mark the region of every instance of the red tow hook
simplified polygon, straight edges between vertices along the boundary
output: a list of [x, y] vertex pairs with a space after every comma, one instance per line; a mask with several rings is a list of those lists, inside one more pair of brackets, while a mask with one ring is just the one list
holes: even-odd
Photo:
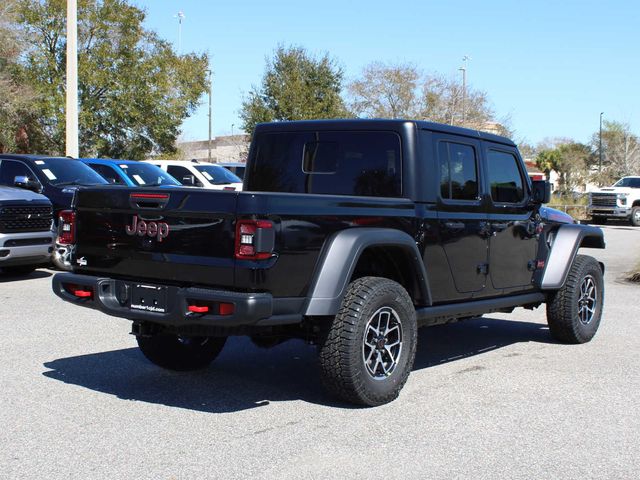
[[93, 292], [90, 290], [74, 290], [73, 293], [74, 296], [81, 298], [89, 298], [93, 296]]

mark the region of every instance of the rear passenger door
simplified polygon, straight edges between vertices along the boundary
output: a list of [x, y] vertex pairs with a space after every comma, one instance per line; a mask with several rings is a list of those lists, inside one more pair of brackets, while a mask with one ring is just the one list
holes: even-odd
[[480, 292], [485, 288], [488, 265], [488, 240], [486, 226], [486, 207], [482, 191], [480, 160], [480, 142], [462, 137], [435, 136], [439, 182], [438, 221], [440, 236], [456, 289], [460, 293]]
[[507, 146], [485, 142], [487, 189], [490, 194], [488, 217], [491, 233], [489, 244], [489, 269], [492, 286], [496, 289], [505, 289], [514, 288], [520, 290], [531, 286], [531, 282], [538, 243], [536, 232], [538, 224], [533, 217], [533, 208], [530, 202], [530, 191], [528, 178], [515, 148]]

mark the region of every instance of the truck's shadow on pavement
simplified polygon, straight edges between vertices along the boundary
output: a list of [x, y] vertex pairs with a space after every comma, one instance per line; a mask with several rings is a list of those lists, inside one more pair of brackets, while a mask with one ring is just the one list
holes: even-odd
[[0, 283], [12, 282], [33, 280], [36, 279], [51, 277], [52, 275], [51, 273], [43, 270], [37, 270], [33, 272], [26, 275], [14, 275], [0, 271]]
[[[271, 401], [301, 400], [318, 404], [343, 408], [352, 407], [333, 399], [324, 391], [320, 383], [316, 363], [316, 349], [299, 341], [291, 341], [269, 350], [258, 349], [246, 338], [231, 338], [219, 358], [207, 370], [185, 373], [169, 372], [150, 364], [136, 348], [118, 350], [59, 359], [43, 364], [49, 370], [42, 374], [47, 377], [126, 399], [214, 413], [233, 412], [266, 405]], [[552, 343], [552, 339], [543, 324], [491, 319], [475, 319], [457, 324], [421, 329], [413, 376], [420, 370], [476, 355], [517, 343], [528, 342]]]

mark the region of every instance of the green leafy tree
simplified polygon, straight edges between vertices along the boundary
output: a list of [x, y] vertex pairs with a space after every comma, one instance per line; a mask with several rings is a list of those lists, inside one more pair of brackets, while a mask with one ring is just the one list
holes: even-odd
[[18, 5], [16, 0], [4, 0], [0, 5], [0, 152], [13, 151], [24, 152], [28, 150], [28, 140], [26, 136], [26, 126], [33, 121], [34, 115], [33, 106], [34, 94], [31, 88], [23, 82], [19, 76], [19, 69], [18, 60], [24, 49], [24, 42], [22, 38], [20, 29], [16, 22]]
[[319, 58], [312, 57], [303, 47], [286, 47], [281, 46], [276, 49], [272, 60], [267, 59], [267, 65], [260, 87], [253, 86], [247, 97], [243, 100], [240, 112], [242, 127], [246, 132], [251, 133], [258, 122], [338, 118], [348, 116], [341, 94], [343, 78], [343, 70], [326, 54]]
[[[78, 70], [80, 149], [81, 156], [143, 159], [151, 153], [173, 152], [182, 121], [193, 112], [207, 87], [206, 73], [208, 62], [207, 54], [176, 55], [169, 43], [143, 27], [145, 12], [124, 0], [78, 0]], [[29, 43], [21, 75], [37, 91], [38, 128], [31, 128], [28, 132], [34, 151], [58, 154], [64, 153], [65, 130], [66, 1], [62, 0], [21, 0], [20, 20]]]
[[559, 143], [552, 147], [541, 148], [536, 157], [536, 165], [549, 177], [550, 171], [555, 171], [558, 175], [558, 190], [563, 195], [568, 195], [578, 189], [582, 189], [588, 181], [589, 177], [589, 163], [592, 156], [591, 149], [586, 145], [569, 140], [562, 140], [563, 143]]

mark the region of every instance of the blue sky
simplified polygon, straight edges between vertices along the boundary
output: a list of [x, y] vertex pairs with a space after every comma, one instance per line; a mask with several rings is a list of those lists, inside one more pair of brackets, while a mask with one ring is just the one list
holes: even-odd
[[[374, 61], [393, 62], [411, 62], [426, 72], [457, 74], [464, 55], [469, 55], [468, 82], [473, 88], [486, 91], [499, 118], [509, 115], [516, 140], [535, 144], [547, 137], [568, 137], [586, 143], [598, 129], [600, 111], [604, 112], [604, 119], [628, 122], [635, 133], [640, 133], [640, 5], [636, 0], [584, 1], [507, 1], [503, 0], [394, 2], [373, 0], [327, 0], [311, 2], [284, 0], [231, 2], [196, 0], [131, 0], [147, 11], [147, 26], [178, 47], [177, 11], [184, 11], [181, 51], [209, 52], [214, 73], [213, 116], [214, 136], [240, 131], [238, 113], [243, 95], [260, 82], [265, 68], [265, 61], [278, 45], [300, 45], [315, 54], [329, 53], [344, 68], [347, 80], [358, 77], [364, 66]], [[206, 95], [201, 107], [183, 126], [185, 140], [206, 139], [208, 126]]]

